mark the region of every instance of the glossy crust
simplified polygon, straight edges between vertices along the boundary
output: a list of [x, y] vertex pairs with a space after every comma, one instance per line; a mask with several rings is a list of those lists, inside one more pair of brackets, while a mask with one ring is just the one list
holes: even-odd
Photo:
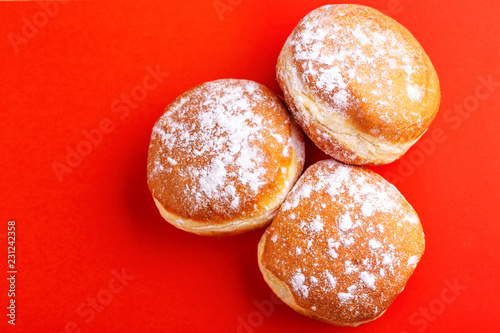
[[375, 173], [363, 167], [348, 165], [332, 160], [324, 160], [313, 165], [306, 170], [287, 197], [275, 218], [262, 237], [258, 249], [258, 263], [264, 278], [276, 295], [298, 312], [315, 319], [341, 326], [356, 326], [380, 317], [403, 289], [424, 252], [425, 244], [423, 231], [416, 213], [396, 188]]
[[280, 54], [277, 65], [277, 79], [283, 91], [286, 102], [298, 123], [317, 146], [331, 156], [346, 163], [362, 165], [386, 164], [402, 156], [419, 138], [427, 129], [438, 111], [440, 100], [439, 81], [433, 65], [421, 46], [409, 31], [392, 19], [372, 8], [358, 5], [327, 5], [314, 10], [301, 20], [287, 40]]
[[202, 84], [181, 95], [167, 107], [163, 116], [156, 122], [152, 133], [148, 156], [148, 185], [161, 215], [169, 222], [180, 229], [202, 235], [220, 236], [237, 234], [264, 226], [271, 221], [285, 197], [301, 173], [304, 162], [304, 145], [301, 131], [291, 119], [284, 104], [279, 97], [263, 85], [248, 80], [223, 79]]

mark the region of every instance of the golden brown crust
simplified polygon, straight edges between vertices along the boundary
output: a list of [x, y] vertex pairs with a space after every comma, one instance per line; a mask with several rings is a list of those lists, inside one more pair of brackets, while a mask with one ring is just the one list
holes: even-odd
[[291, 120], [283, 102], [269, 89], [252, 81], [227, 79], [204, 83], [181, 95], [168, 106], [164, 114], [156, 123], [153, 129], [148, 156], [148, 184], [157, 205], [164, 218], [179, 228], [202, 235], [231, 235], [260, 227], [268, 223], [302, 171], [304, 160], [303, 140], [300, 130]]
[[277, 77], [288, 105], [301, 127], [322, 150], [339, 160], [354, 164], [383, 164], [391, 162], [406, 152], [426, 130], [437, 113], [440, 101], [440, 94], [438, 77], [426, 53], [409, 31], [392, 19], [371, 8], [358, 5], [331, 5], [318, 8], [303, 18], [288, 39], [279, 56], [277, 67]]
[[402, 290], [423, 254], [425, 246], [424, 234], [417, 215], [401, 194], [390, 184], [377, 174], [365, 168], [340, 163], [333, 160], [326, 160], [314, 164], [306, 170], [287, 197], [276, 216], [259, 243], [259, 265], [266, 281], [281, 299], [297, 311], [308, 316], [337, 325], [354, 326], [376, 319], [384, 312]]
[[296, 300], [293, 293], [290, 289], [288, 285], [275, 276], [271, 271], [265, 268], [262, 264], [262, 257], [267, 239], [267, 233], [264, 233], [258, 245], [258, 261], [259, 267], [263, 275], [264, 279], [278, 297], [286, 304], [299, 313], [314, 319], [334, 325], [339, 326], [350, 326], [354, 327], [379, 318], [385, 311], [383, 311], [375, 318], [364, 321], [352, 322], [342, 322], [329, 319], [318, 315], [315, 310], [312, 310], [301, 307]]

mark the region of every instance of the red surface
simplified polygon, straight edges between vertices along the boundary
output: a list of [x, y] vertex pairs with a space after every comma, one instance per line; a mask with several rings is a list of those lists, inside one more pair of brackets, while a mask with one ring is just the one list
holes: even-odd
[[[275, 63], [281, 46], [301, 17], [327, 1], [266, 1], [220, 0], [212, 1], [167, 1], [135, 4], [86, 2], [72, 3], [52, 7], [50, 18], [37, 3], [1, 3], [0, 8], [0, 94], [0, 145], [1, 149], [0, 198], [0, 276], [7, 276], [7, 221], [17, 221], [17, 244], [16, 327], [7, 324], [8, 281], [0, 279], [0, 332], [330, 332], [345, 331], [368, 332], [482, 332], [498, 330], [500, 246], [499, 196], [500, 96], [500, 6], [498, 1], [412, 0], [366, 1], [362, 3], [388, 12], [416, 36], [432, 59], [440, 78], [442, 93], [441, 109], [428, 132], [400, 161], [374, 169], [395, 183], [419, 214], [426, 233], [427, 251], [405, 289], [382, 318], [354, 329], [337, 328], [303, 317], [284, 305], [270, 305], [271, 292], [260, 275], [256, 259], [256, 247], [263, 230], [225, 239], [203, 238], [177, 230], [162, 220], [146, 186], [146, 157], [151, 128], [167, 104], [184, 91], [204, 81], [228, 77], [253, 79], [279, 91], [275, 78]], [[69, 150], [78, 148], [88, 154], [57, 174], [53, 168], [65, 164]], [[309, 143], [307, 154], [308, 163], [325, 157]], [[143, 99], [134, 105], [121, 101], [133, 92]], [[162, 71], [158, 85], [148, 77], [148, 69]], [[112, 270], [129, 275], [129, 280], [119, 283]], [[93, 133], [95, 145], [89, 146], [85, 133]], [[497, 82], [485, 88], [482, 78]], [[219, 15], [213, 4], [223, 6]], [[140, 90], [144, 80], [149, 90]], [[90, 305], [97, 295], [96, 309]]]

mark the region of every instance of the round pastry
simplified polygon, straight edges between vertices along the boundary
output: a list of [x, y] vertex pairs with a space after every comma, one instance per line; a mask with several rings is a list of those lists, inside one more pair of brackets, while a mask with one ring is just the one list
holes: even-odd
[[427, 129], [438, 111], [440, 100], [439, 81], [433, 65], [421, 46], [409, 31], [392, 19], [372, 8], [358, 5], [327, 5], [314, 10], [301, 20], [287, 40], [279, 56], [277, 67], [277, 79], [283, 91], [286, 102], [297, 122], [316, 145], [325, 152], [336, 159], [350, 164], [367, 165], [385, 164], [394, 161], [405, 153]]
[[168, 106], [153, 128], [148, 155], [148, 184], [160, 213], [168, 222], [181, 229], [201, 235], [231, 235], [262, 227], [271, 221], [285, 197], [301, 173], [304, 162], [304, 143], [300, 129], [291, 119], [284, 104], [278, 96], [263, 85], [248, 80], [223, 79], [202, 84], [182, 94]]
[[315, 319], [342, 326], [356, 326], [375, 319], [382, 315], [404, 287], [424, 252], [425, 244], [423, 231], [418, 216], [397, 189], [377, 174], [361, 166], [346, 165], [334, 160], [324, 160], [313, 165], [306, 170], [287, 197], [275, 218], [264, 234], [258, 246], [258, 256], [259, 266], [266, 281], [279, 298], [298, 312]]

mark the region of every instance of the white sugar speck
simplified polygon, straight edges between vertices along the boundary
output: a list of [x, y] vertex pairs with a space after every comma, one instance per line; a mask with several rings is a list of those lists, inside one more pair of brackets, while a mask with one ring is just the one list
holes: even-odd
[[355, 297], [351, 294], [349, 293], [345, 293], [341, 292], [337, 294], [338, 298], [342, 301], [340, 302], [345, 302], [350, 300], [351, 299]]
[[351, 237], [342, 239], [342, 241], [345, 246], [349, 246], [353, 244], [354, 243], [354, 239], [351, 235]]
[[293, 288], [296, 292], [301, 292], [304, 297], [308, 297], [308, 287], [304, 285], [305, 280], [305, 276], [302, 273], [298, 272], [293, 276], [291, 283]]
[[339, 226], [340, 229], [345, 232], [349, 230], [352, 226], [353, 224], [350, 216], [347, 213], [342, 216], [341, 217], [340, 221]]
[[352, 33], [362, 45], [364, 45], [368, 43], [369, 41], [368, 37], [358, 28], [356, 30], [352, 32]]
[[413, 100], [418, 100], [421, 98], [421, 94], [418, 85], [414, 85], [408, 84], [407, 83], [406, 88], [408, 95], [408, 97]]
[[287, 157], [289, 156], [289, 146], [285, 146], [283, 149], [282, 154], [282, 156]]
[[333, 258], [337, 258], [338, 256], [338, 255], [334, 249], [332, 248], [330, 248], [328, 252], [331, 257]]
[[412, 224], [417, 224], [419, 221], [417, 216], [413, 214], [409, 215], [406, 215], [404, 219], [406, 221]]
[[414, 255], [412, 256], [408, 259], [408, 261], [407, 265], [410, 266], [415, 266], [417, 264], [418, 260], [418, 256]]
[[361, 210], [362, 214], [366, 217], [370, 217], [373, 213], [373, 206], [368, 202], [366, 202], [362, 205]]
[[327, 279], [332, 288], [335, 288], [337, 283], [337, 280], [327, 269], [325, 273], [327, 278]]
[[356, 266], [352, 265], [352, 262], [349, 260], [348, 260], [344, 262], [345, 274], [350, 274], [356, 271], [358, 271], [357, 270]]
[[225, 165], [223, 161], [219, 159], [214, 159], [208, 168], [206, 173], [201, 177], [200, 176], [199, 182], [201, 190], [207, 193], [211, 194], [216, 191], [219, 184], [223, 184], [227, 174], [225, 167]]
[[315, 232], [319, 232], [319, 231], [323, 230], [324, 224], [321, 219], [322, 218], [318, 215], [316, 215], [316, 216], [313, 220], [310, 226], [311, 230]]
[[172, 165], [176, 165], [178, 164], [176, 160], [172, 159], [171, 157], [167, 157], [168, 164], [169, 163]]
[[372, 238], [369, 242], [369, 247], [373, 249], [377, 249], [381, 247], [382, 246], [381, 243], [373, 239]]
[[279, 143], [283, 143], [284, 141], [283, 137], [280, 135], [275, 133], [271, 133], [271, 137], [272, 135], [276, 140]]
[[382, 262], [383, 265], [391, 265], [393, 263], [394, 259], [394, 255], [391, 253], [387, 254], [386, 253], [383, 257]]
[[339, 248], [340, 244], [340, 242], [339, 241], [335, 241], [333, 238], [329, 238], [328, 240], [327, 238], [328, 246], [329, 250], [328, 251], [329, 255], [334, 258], [337, 258], [338, 256], [337, 252], [335, 250]]
[[361, 280], [370, 288], [375, 289], [375, 277], [371, 274], [367, 272], [362, 272], [360, 275]]

